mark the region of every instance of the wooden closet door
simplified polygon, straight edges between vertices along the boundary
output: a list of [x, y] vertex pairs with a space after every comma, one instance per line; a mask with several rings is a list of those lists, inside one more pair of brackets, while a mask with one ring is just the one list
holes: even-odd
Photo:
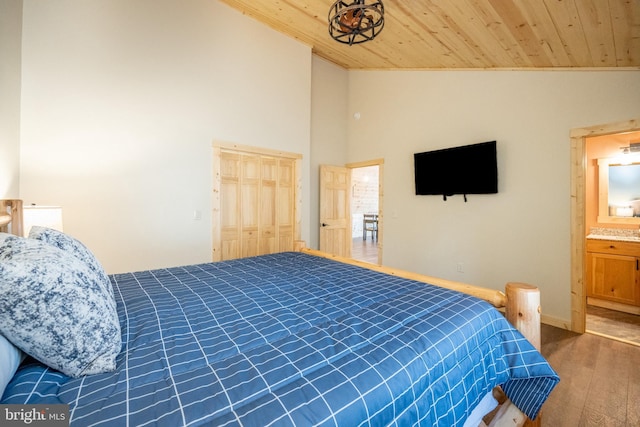
[[295, 161], [290, 159], [279, 159], [278, 164], [277, 211], [277, 237], [278, 251], [280, 252], [293, 250], [295, 234]]
[[220, 199], [225, 201], [220, 205], [219, 214], [219, 236], [214, 236], [214, 240], [219, 237], [219, 252], [214, 251], [214, 259], [215, 260], [226, 259], [234, 259], [240, 257], [241, 240], [241, 219], [238, 214], [241, 209], [240, 201], [241, 197], [240, 173], [241, 167], [241, 155], [227, 153], [223, 153], [219, 158], [219, 162], [220, 190], [219, 188]]
[[241, 246], [240, 257], [246, 257], [255, 256], [260, 254], [260, 228], [261, 222], [259, 209], [261, 200], [260, 196], [261, 190], [261, 161], [260, 156], [243, 155], [241, 167], [241, 196], [240, 209], [237, 213], [240, 219], [241, 227]]
[[259, 254], [266, 254], [278, 252], [276, 215], [279, 208], [277, 197], [277, 159], [262, 157], [261, 162], [262, 177], [261, 175], [259, 208], [260, 214], [260, 245]]
[[214, 179], [214, 195], [219, 195], [218, 200], [214, 196], [213, 253], [213, 261], [232, 259], [293, 250], [294, 241], [299, 239], [299, 225], [296, 219], [296, 195], [298, 175], [296, 169], [299, 165], [299, 159], [258, 153], [240, 152], [231, 152], [220, 149], [214, 157], [214, 167], [219, 164], [219, 183]]

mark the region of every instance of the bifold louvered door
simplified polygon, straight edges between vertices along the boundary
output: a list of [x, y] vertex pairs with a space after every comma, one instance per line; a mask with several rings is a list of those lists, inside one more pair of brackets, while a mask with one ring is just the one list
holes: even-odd
[[214, 214], [213, 261], [233, 259], [293, 250], [294, 240], [298, 239], [299, 232], [296, 219], [296, 195], [298, 176], [297, 170], [300, 156], [291, 155], [280, 155], [247, 149], [237, 150], [226, 148], [216, 148], [214, 156], [214, 169], [218, 166], [214, 174]]

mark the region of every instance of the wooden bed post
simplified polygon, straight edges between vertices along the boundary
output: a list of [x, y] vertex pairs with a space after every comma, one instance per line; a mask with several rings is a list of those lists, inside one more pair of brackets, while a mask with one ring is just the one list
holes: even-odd
[[[506, 284], [505, 290], [507, 297], [507, 302], [505, 310], [505, 316], [508, 321], [522, 333], [525, 338], [539, 351], [541, 351], [541, 341], [540, 316], [541, 312], [540, 301], [540, 292], [538, 288], [532, 285], [521, 283], [510, 282]], [[540, 413], [534, 422], [525, 417], [523, 427], [540, 427], [542, 417]]]
[[23, 232], [23, 204], [22, 200], [16, 199], [4, 199], [0, 201], [0, 232], [9, 232], [17, 236], [22, 236]]
[[528, 284], [511, 282], [506, 285], [507, 304], [505, 311], [505, 315], [508, 321], [526, 337], [539, 352], [541, 349], [540, 315], [541, 311], [540, 302], [540, 290], [536, 287]]

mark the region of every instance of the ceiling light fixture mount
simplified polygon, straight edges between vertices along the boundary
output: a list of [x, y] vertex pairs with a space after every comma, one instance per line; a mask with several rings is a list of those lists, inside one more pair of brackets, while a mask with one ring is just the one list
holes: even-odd
[[328, 15], [329, 27], [329, 33], [332, 38], [338, 42], [350, 45], [361, 43], [374, 39], [380, 32], [384, 25], [384, 8], [382, 1], [360, 0], [356, 0], [351, 2], [337, 1], [332, 5]]
[[628, 154], [638, 152], [640, 152], [640, 142], [634, 142], [629, 144], [629, 146], [624, 147], [620, 147], [620, 148], [623, 152], [623, 154]]

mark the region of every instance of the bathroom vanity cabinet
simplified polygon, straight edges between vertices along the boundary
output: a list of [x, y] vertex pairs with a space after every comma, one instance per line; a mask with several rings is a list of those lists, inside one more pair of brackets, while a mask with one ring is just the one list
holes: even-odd
[[587, 239], [586, 246], [587, 255], [586, 260], [586, 268], [587, 294], [590, 303], [633, 313], [640, 314], [640, 242], [608, 240]]

